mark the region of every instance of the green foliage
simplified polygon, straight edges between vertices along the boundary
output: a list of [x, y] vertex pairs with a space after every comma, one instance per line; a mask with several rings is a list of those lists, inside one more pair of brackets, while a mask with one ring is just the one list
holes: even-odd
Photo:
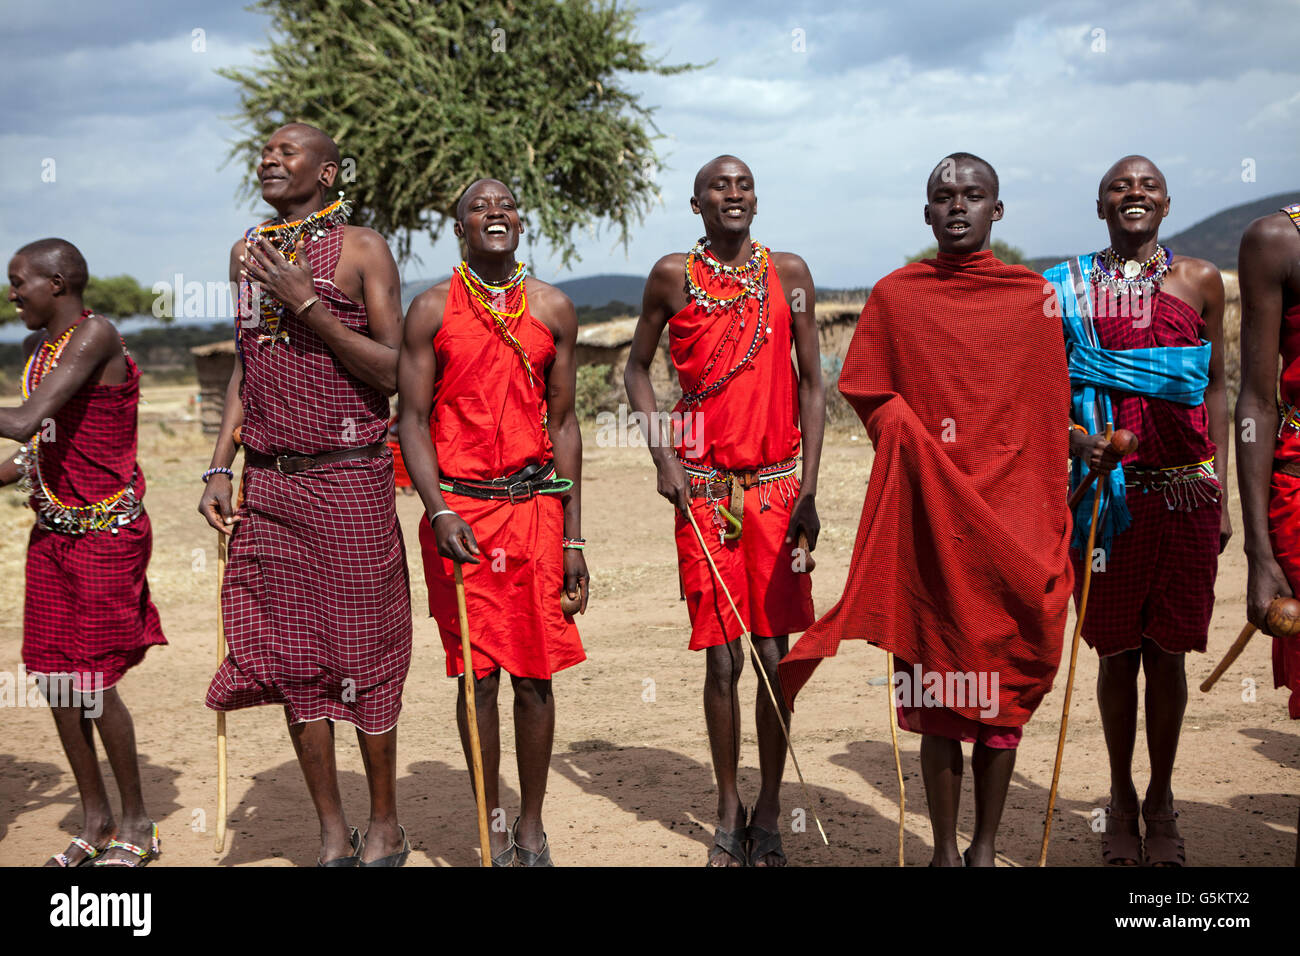
[[608, 380], [610, 375], [611, 365], [581, 365], [576, 369], [575, 412], [580, 421], [586, 421], [594, 419], [597, 413], [608, 406], [612, 390]]
[[[110, 318], [122, 318], [140, 315], [151, 316], [154, 294], [127, 274], [108, 278], [90, 277], [83, 298], [85, 307]], [[17, 321], [18, 314], [12, 303], [8, 301], [9, 285], [0, 286], [0, 324]], [[170, 322], [165, 317], [161, 322]]]
[[[272, 17], [273, 41], [262, 67], [219, 71], [240, 85], [242, 138], [230, 157], [253, 168], [269, 135], [284, 122], [303, 121], [322, 128], [338, 142], [345, 161], [335, 184], [357, 203], [354, 221], [397, 239], [400, 257], [409, 258], [412, 235], [427, 230], [435, 240], [452, 217], [459, 194], [477, 178], [498, 178], [514, 190], [528, 221], [560, 254], [566, 266], [576, 257], [572, 233], [605, 220], [617, 227], [622, 243], [659, 196], [655, 183], [652, 110], [619, 85], [620, 74], [639, 73], [673, 74], [694, 68], [689, 64], [666, 66], [648, 56], [644, 44], [634, 40], [634, 10], [607, 0], [470, 0], [359, 2], [352, 0], [257, 0], [256, 7]], [[257, 183], [249, 176], [248, 193], [256, 196]]]
[[[994, 239], [991, 244], [991, 250], [996, 258], [1008, 264], [1023, 264], [1027, 261], [1022, 250], [1005, 242]], [[906, 263], [916, 262], [925, 259], [937, 257], [938, 251], [937, 242], [906, 258]]]

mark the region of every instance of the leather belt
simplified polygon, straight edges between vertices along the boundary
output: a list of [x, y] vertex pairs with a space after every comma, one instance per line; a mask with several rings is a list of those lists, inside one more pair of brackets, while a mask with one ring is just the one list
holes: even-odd
[[386, 442], [382, 440], [366, 446], [317, 453], [310, 455], [302, 455], [293, 453], [274, 456], [260, 452], [244, 445], [245, 461], [250, 467], [273, 469], [284, 475], [293, 474], [334, 463], [356, 459], [378, 457], [386, 450]]
[[480, 500], [505, 500], [515, 504], [530, 500], [533, 496], [551, 494], [562, 494], [572, 488], [572, 480], [555, 477], [555, 465], [550, 461], [528, 465], [511, 475], [486, 481], [454, 478], [443, 475], [439, 485], [442, 491]]
[[1273, 467], [1274, 473], [1280, 473], [1295, 477], [1300, 477], [1300, 463], [1284, 462], [1279, 462], [1275, 461]]

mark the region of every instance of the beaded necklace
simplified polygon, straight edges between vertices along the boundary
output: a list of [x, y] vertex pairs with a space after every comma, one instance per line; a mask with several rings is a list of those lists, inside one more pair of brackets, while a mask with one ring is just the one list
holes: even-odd
[[[337, 200], [299, 220], [280, 222], [269, 221], [245, 231], [245, 243], [255, 236], [268, 240], [288, 262], [296, 262], [298, 251], [298, 240], [305, 237], [307, 242], [324, 237], [331, 228], [346, 222], [352, 211], [351, 203], [344, 199], [344, 193], [340, 191]], [[260, 316], [262, 325], [267, 331], [259, 336], [259, 341], [289, 341], [288, 333], [280, 330], [280, 325], [285, 313], [285, 306], [271, 295], [260, 295]]]
[[[40, 432], [37, 432], [20, 450], [16, 460], [21, 475], [17, 489], [31, 497], [40, 523], [51, 530], [74, 535], [106, 530], [116, 535], [119, 526], [127, 523], [142, 512], [142, 507], [134, 491], [134, 476], [130, 484], [109, 497], [86, 506], [74, 506], [61, 501], [44, 481], [40, 468]], [[93, 312], [86, 308], [78, 321], [53, 342], [43, 342], [32, 354], [25, 365], [21, 385], [22, 398], [27, 400], [47, 373], [57, 366], [63, 352], [75, 331]]]
[[527, 308], [525, 282], [528, 274], [527, 267], [519, 262], [510, 276], [501, 283], [488, 282], [477, 275], [464, 260], [457, 266], [457, 272], [472, 298], [487, 312], [498, 332], [519, 358], [529, 378], [530, 383], [535, 383], [536, 377], [527, 353], [517, 338], [509, 329], [506, 320], [520, 318]]
[[1137, 293], [1148, 295], [1159, 289], [1161, 282], [1170, 269], [1172, 256], [1167, 247], [1158, 246], [1156, 252], [1143, 262], [1121, 257], [1109, 246], [1096, 257], [1099, 268], [1094, 268], [1094, 279], [1116, 293]]
[[[753, 252], [749, 260], [740, 266], [726, 266], [708, 250], [709, 240], [702, 237], [686, 257], [686, 280], [688, 292], [697, 305], [709, 313], [719, 310], [732, 314], [727, 328], [697, 381], [697, 388], [681, 398], [685, 406], [694, 405], [721, 389], [750, 362], [763, 343], [769, 306], [767, 292], [767, 275], [769, 264], [769, 251], [757, 241], [753, 241]], [[757, 299], [758, 311], [753, 337], [747, 350], [735, 366], [711, 384], [703, 385], [718, 362], [726, 346], [745, 324], [745, 307], [750, 298]], [[695, 274], [696, 266], [709, 269], [715, 278], [738, 285], [739, 289], [734, 295], [714, 296], [702, 288]]]

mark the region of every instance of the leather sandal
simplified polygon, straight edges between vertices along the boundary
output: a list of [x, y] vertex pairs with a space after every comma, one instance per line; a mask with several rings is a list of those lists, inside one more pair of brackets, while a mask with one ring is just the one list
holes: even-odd
[[[769, 831], [762, 827], [751, 823], [746, 831], [750, 844], [748, 855], [748, 865], [752, 867], [758, 867], [765, 856], [774, 855], [781, 861], [775, 866], [786, 866], [788, 861], [783, 849], [780, 831]], [[765, 867], [772, 864], [761, 864]]]
[[[1136, 831], [1137, 813], [1116, 810], [1108, 805], [1105, 810], [1106, 819], [1102, 845], [1102, 856], [1105, 864], [1114, 866], [1139, 865], [1143, 858], [1143, 848], [1141, 834], [1117, 829], [1116, 824], [1133, 824]], [[1124, 861], [1131, 861], [1128, 865]]]
[[350, 830], [350, 844], [353, 848], [353, 853], [347, 856], [339, 857], [323, 863], [318, 856], [317, 867], [355, 867], [359, 864], [362, 846], [359, 830], [354, 826]]
[[372, 861], [366, 862], [360, 859], [361, 849], [357, 851], [358, 867], [400, 867], [404, 865], [411, 853], [411, 846], [404, 827], [399, 824], [399, 830], [402, 836], [403, 845], [401, 849], [395, 853]]
[[1177, 809], [1170, 813], [1148, 814], [1144, 809], [1142, 816], [1147, 825], [1144, 859], [1145, 866], [1182, 867], [1186, 864], [1185, 841], [1183, 837], [1164, 834], [1152, 834], [1149, 827], [1153, 823], [1174, 824], [1180, 813]]
[[553, 867], [549, 849], [549, 844], [546, 834], [543, 832], [543, 844], [540, 851], [532, 851], [519, 844], [515, 832], [520, 818], [516, 818], [511, 830], [511, 839], [515, 847], [517, 865], [521, 867]]
[[743, 867], [751, 866], [751, 861], [745, 845], [748, 839], [747, 815], [739, 827], [734, 831], [728, 831], [719, 826], [715, 831], [713, 844], [709, 852], [706, 866], [716, 867], [715, 861], [719, 859], [724, 855], [732, 857]]

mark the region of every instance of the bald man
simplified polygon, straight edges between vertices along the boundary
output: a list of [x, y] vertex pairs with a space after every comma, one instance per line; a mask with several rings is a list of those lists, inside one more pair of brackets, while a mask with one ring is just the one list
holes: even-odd
[[[331, 193], [339, 162], [338, 148], [322, 130], [292, 123], [275, 131], [263, 148], [258, 171], [263, 198], [278, 214], [237, 240], [230, 255], [230, 279], [239, 286], [236, 338], [238, 355], [199, 511], [215, 529], [231, 538], [221, 604], [230, 652], [211, 682], [206, 705], [222, 712], [266, 703], [284, 706], [290, 735], [320, 822], [319, 864], [327, 866], [401, 866], [411, 849], [396, 812], [396, 727], [411, 650], [411, 620], [405, 552], [395, 509], [393, 462], [386, 445], [389, 395], [394, 392], [401, 330], [400, 280], [385, 239], [372, 230], [345, 225], [348, 205]], [[338, 787], [334, 755], [334, 721], [350, 722], [356, 729], [369, 785], [371, 813], [365, 834], [347, 825]], [[237, 433], [245, 451], [240, 503], [231, 500]]]
[[[427, 509], [420, 536], [431, 614], [439, 624], [449, 677], [460, 677], [456, 716], [467, 763], [473, 765], [465, 698], [466, 686], [455, 581], [456, 567], [463, 572], [478, 723], [493, 866], [551, 866], [552, 859], [542, 817], [555, 723], [552, 675], [586, 659], [572, 615], [561, 607], [561, 590], [576, 598], [576, 613], [585, 612], [588, 578], [581, 534], [581, 440], [575, 409], [577, 316], [570, 299], [553, 287], [530, 276], [515, 256], [523, 226], [514, 194], [500, 181], [485, 179], [473, 183], [459, 200], [454, 228], [466, 255], [451, 277], [414, 298], [407, 315], [399, 371], [401, 445], [408, 472]], [[511, 676], [521, 808], [508, 830], [499, 797], [500, 742], [497, 700], [502, 670]]]
[[[760, 793], [748, 815], [737, 786], [740, 732], [739, 678], [745, 667], [739, 636], [748, 627], [762, 667], [781, 701], [777, 664], [788, 649], [788, 634], [805, 629], [814, 619], [810, 582], [802, 552], [794, 554], [801, 533], [814, 549], [820, 527], [814, 500], [825, 418], [812, 277], [800, 256], [771, 250], [751, 238], [750, 227], [757, 210], [753, 173], [741, 159], [724, 154], [698, 171], [690, 204], [706, 232], [689, 253], [672, 253], [658, 260], [645, 284], [642, 308], [624, 377], [631, 407], [652, 425], [647, 441], [658, 475], [658, 492], [676, 508], [675, 531], [681, 580], [692, 626], [690, 649], [705, 651], [704, 710], [718, 788], [718, 825], [708, 859], [712, 866], [785, 866], [781, 835], [780, 791], [786, 747], [780, 723], [790, 720], [784, 705], [775, 708], [760, 676], [755, 707], [761, 774]], [[661, 421], [649, 370], [665, 326], [669, 329], [672, 358], [683, 394], [667, 426]], [[716, 580], [687, 514], [693, 515], [723, 580]], [[726, 593], [743, 615], [738, 621]]]
[[[151, 553], [151, 523], [142, 503], [146, 483], [136, 459], [140, 373], [111, 322], [83, 306], [88, 269], [80, 252], [64, 239], [44, 239], [22, 247], [9, 262], [10, 298], [31, 334], [25, 341], [24, 403], [17, 408], [0, 409], [0, 435], [27, 443], [16, 458], [7, 455], [0, 465], [0, 485], [18, 481], [37, 517], [28, 542], [22, 660], [47, 697], [80, 794], [84, 816], [83, 833], [46, 864], [52, 866], [110, 865], [143, 866], [160, 854], [158, 830], [144, 807], [132, 717], [115, 686], [152, 646], [166, 644], [145, 576]], [[116, 824], [95, 751], [93, 727], [97, 726], [122, 799], [122, 820]]]
[[[1082, 637], [1100, 654], [1097, 694], [1110, 764], [1111, 789], [1101, 854], [1108, 865], [1182, 866], [1187, 858], [1176, 820], [1171, 780], [1186, 701], [1185, 653], [1204, 652], [1213, 608], [1217, 559], [1232, 533], [1226, 502], [1228, 431], [1222, 328], [1224, 293], [1219, 271], [1211, 262], [1178, 255], [1160, 244], [1158, 232], [1171, 207], [1165, 176], [1150, 159], [1129, 155], [1116, 162], [1100, 180], [1096, 211], [1107, 227], [1110, 244], [1102, 251], [1060, 264], [1048, 272], [1062, 304], [1072, 387], [1071, 452], [1075, 485], [1093, 468], [1105, 473], [1075, 511], [1074, 536], [1076, 602], [1082, 587], [1084, 560], [1094, 565]], [[1146, 674], [1145, 717], [1151, 777], [1140, 808], [1132, 774], [1138, 710], [1138, 671]], [[1140, 441], [1136, 451], [1118, 463], [1103, 432], [1108, 425], [1132, 431]], [[1094, 493], [1102, 494], [1096, 552], [1084, 556]], [[1145, 823], [1145, 848], [1138, 830], [1139, 808]]]

